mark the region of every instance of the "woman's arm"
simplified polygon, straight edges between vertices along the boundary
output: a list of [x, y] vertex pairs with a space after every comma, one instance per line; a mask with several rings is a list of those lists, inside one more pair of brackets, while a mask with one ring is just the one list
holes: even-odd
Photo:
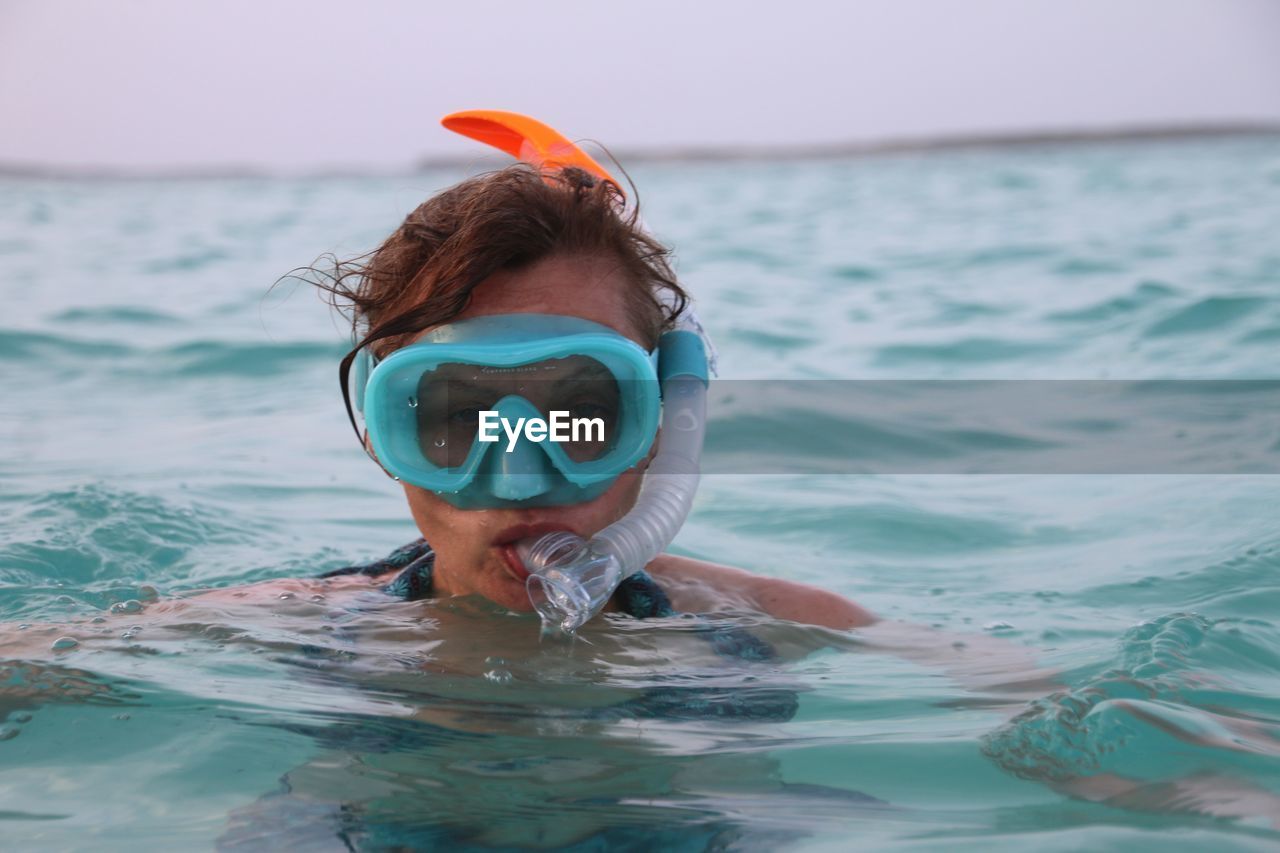
[[1038, 667], [1033, 649], [985, 634], [955, 634], [917, 624], [881, 620], [871, 612], [839, 594], [797, 582], [760, 576], [740, 569], [665, 553], [647, 567], [671, 598], [676, 610], [704, 613], [750, 609], [780, 619], [842, 631], [860, 629], [856, 641], [858, 649], [891, 654], [918, 664], [937, 667], [972, 691], [1000, 694], [1002, 703], [1015, 702], [1040, 696], [1059, 688], [1053, 671]]
[[878, 621], [873, 614], [839, 594], [801, 583], [756, 575], [740, 569], [675, 555], [663, 554], [647, 567], [671, 598], [676, 610], [704, 613], [731, 610], [755, 610], [781, 619], [839, 630], [848, 630], [871, 625]]

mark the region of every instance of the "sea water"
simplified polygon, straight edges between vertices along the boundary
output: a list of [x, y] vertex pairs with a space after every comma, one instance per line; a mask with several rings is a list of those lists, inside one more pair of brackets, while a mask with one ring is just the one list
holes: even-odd
[[[717, 614], [716, 628], [748, 630], [778, 650], [766, 661], [715, 654], [699, 619], [601, 620], [572, 645], [536, 643], [536, 618], [498, 613], [474, 601], [391, 603], [356, 615], [286, 590], [276, 606], [208, 607], [163, 620], [167, 601], [195, 590], [304, 576], [379, 557], [417, 536], [399, 488], [364, 457], [345, 418], [335, 374], [346, 332], [306, 285], [276, 279], [330, 251], [342, 258], [372, 249], [414, 205], [464, 174], [443, 170], [400, 177], [119, 181], [6, 178], [0, 181], [0, 639], [11, 643], [0, 688], [0, 835], [5, 847], [75, 849], [517, 847], [728, 849], [969, 848], [1267, 848], [1275, 845], [1280, 775], [1280, 478], [1159, 472], [1143, 475], [740, 473], [708, 476], [675, 551], [842, 592], [936, 650], [892, 651], [893, 644], [739, 613]], [[647, 221], [670, 243], [729, 379], [1280, 379], [1280, 139], [1256, 137], [951, 151], [857, 159], [634, 166]], [[986, 670], [947, 662], [965, 648], [992, 649]], [[90, 638], [54, 650], [68, 622]], [[1117, 779], [1133, 793], [1107, 798], [1097, 786]]]

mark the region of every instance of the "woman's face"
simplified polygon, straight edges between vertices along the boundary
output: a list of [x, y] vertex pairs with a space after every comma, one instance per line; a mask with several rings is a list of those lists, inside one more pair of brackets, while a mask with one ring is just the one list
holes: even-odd
[[[586, 538], [623, 516], [635, 502], [641, 479], [640, 466], [623, 474], [602, 496], [586, 503], [556, 507], [463, 510], [453, 506], [434, 493], [408, 484], [403, 485], [415, 523], [437, 554], [433, 582], [438, 595], [478, 594], [511, 610], [532, 610], [524, 585], [527, 575], [510, 545], [517, 540], [551, 530], [568, 530]], [[629, 285], [617, 262], [607, 256], [550, 256], [522, 270], [498, 272], [475, 287], [468, 308], [454, 320], [499, 314], [534, 313], [575, 316], [607, 326], [647, 348], [626, 307], [625, 292]]]

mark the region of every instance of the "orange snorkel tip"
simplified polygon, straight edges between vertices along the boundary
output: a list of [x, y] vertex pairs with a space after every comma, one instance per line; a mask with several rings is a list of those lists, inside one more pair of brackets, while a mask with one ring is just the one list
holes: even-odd
[[468, 110], [448, 114], [440, 121], [446, 129], [506, 152], [517, 159], [539, 168], [553, 170], [568, 167], [576, 167], [610, 183], [626, 198], [626, 194], [620, 182], [578, 146], [556, 130], [537, 120], [521, 114], [500, 110]]

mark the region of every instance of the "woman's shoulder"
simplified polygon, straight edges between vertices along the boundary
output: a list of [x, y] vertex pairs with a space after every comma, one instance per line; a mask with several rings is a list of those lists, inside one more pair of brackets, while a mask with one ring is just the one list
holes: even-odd
[[662, 554], [648, 565], [647, 570], [669, 596], [676, 611], [709, 613], [720, 611], [753, 610], [786, 620], [843, 630], [867, 626], [876, 622], [877, 618], [866, 609], [837, 593], [807, 584], [757, 574], [729, 566], [672, 554]]

